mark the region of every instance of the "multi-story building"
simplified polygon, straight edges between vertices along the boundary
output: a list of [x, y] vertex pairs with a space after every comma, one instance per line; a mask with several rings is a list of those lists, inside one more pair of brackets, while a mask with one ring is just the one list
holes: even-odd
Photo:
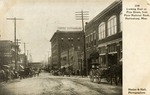
[[19, 60], [18, 64], [21, 63], [19, 64], [25, 67], [29, 66], [27, 64], [27, 56], [24, 54], [19, 54]]
[[104, 66], [115, 64], [119, 63], [119, 61], [122, 57], [122, 1], [119, 0], [114, 2], [101, 12], [87, 24], [86, 24], [85, 28], [85, 32], [86, 42], [85, 40], [86, 48], [86, 61], [88, 65], [88, 70], [92, 69], [90, 68], [91, 60], [91, 56], [99, 54], [98, 55], [98, 59], [96, 60], [95, 61]]
[[40, 62], [31, 62], [27, 64], [30, 66], [29, 67], [35, 70], [38, 70], [42, 68], [42, 63]]
[[71, 56], [70, 54], [73, 52], [69, 50], [72, 48], [73, 48], [75, 52], [76, 51], [78, 50], [83, 51], [83, 34], [85, 34], [81, 31], [63, 31], [57, 30], [52, 37], [50, 41], [51, 43], [51, 50], [52, 52], [51, 57], [53, 68], [53, 69], [57, 70], [61, 68], [61, 66], [66, 65], [62, 63], [61, 65], [61, 59], [64, 59], [62, 58], [61, 58], [61, 54], [63, 55], [63, 51], [64, 52], [67, 52], [65, 53], [64, 54], [68, 54], [65, 56], [67, 56], [66, 60], [67, 60], [67, 64], [71, 64], [71, 60], [68, 60], [69, 58], [73, 59], [69, 56]]
[[0, 65], [2, 68], [2, 65], [12, 65], [12, 64], [14, 61], [14, 46], [12, 41], [8, 40], [1, 40], [0, 43]]
[[70, 67], [70, 73], [78, 74], [81, 73], [82, 67], [81, 69], [81, 65], [84, 65], [82, 64], [81, 63], [81, 59], [80, 61], [81, 57], [78, 55], [83, 52], [80, 48], [76, 48], [76, 49], [72, 47], [73, 48], [71, 48], [68, 50], [61, 52], [61, 68], [66, 68], [67, 71], [65, 72], [69, 72], [67, 68]]

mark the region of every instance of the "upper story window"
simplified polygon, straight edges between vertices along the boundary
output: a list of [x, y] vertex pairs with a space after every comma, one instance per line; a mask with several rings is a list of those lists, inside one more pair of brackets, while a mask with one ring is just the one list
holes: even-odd
[[94, 31], [93, 36], [94, 36], [94, 40], [96, 40], [96, 31]]
[[105, 38], [105, 23], [103, 21], [99, 26], [99, 39], [101, 39]]
[[123, 20], [122, 12], [121, 10], [120, 15], [120, 31], [121, 33], [123, 29], [122, 20], [123, 22], [122, 18]]
[[91, 33], [90, 37], [91, 35], [91, 41], [93, 41], [93, 34]]
[[111, 16], [108, 21], [107, 26], [108, 26], [107, 29], [107, 35], [110, 36], [117, 33], [117, 29], [116, 16]]
[[86, 35], [85, 39], [86, 37], [85, 42], [86, 44], [88, 41], [88, 37]]
[[96, 31], [94, 31], [93, 34], [94, 43], [92, 44], [96, 45]]

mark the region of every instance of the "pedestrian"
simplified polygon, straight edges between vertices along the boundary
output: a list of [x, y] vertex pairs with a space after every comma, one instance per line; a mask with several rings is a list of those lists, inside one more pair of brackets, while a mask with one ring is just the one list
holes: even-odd
[[79, 75], [79, 70], [77, 70], [77, 75]]
[[0, 81], [4, 81], [5, 79], [5, 74], [4, 70], [0, 70]]
[[10, 77], [10, 73], [8, 69], [6, 69], [5, 72], [5, 80], [7, 83]]
[[10, 74], [10, 79], [14, 79], [15, 75], [13, 71], [11, 69]]

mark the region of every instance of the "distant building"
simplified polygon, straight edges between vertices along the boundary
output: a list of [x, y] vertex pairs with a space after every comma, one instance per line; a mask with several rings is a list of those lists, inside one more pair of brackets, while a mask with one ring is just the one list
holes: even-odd
[[61, 62], [61, 68], [65, 68], [63, 67], [68, 68], [69, 66], [71, 70], [70, 73], [72, 73], [74, 72], [76, 75], [78, 70], [80, 71], [81, 69], [81, 65], [82, 65], [79, 59], [80, 59], [80, 58], [79, 54], [84, 51], [80, 50], [80, 48], [76, 48], [76, 49], [72, 47], [73, 48], [71, 48], [68, 50], [61, 52], [61, 60], [60, 58]]
[[[83, 34], [85, 34], [81, 31], [61, 31], [57, 30], [52, 37], [50, 41], [51, 43], [51, 50], [52, 52], [51, 57], [53, 68], [54, 69], [58, 70], [59, 69], [66, 64], [73, 64], [71, 63], [72, 57], [73, 56], [74, 56], [74, 54], [72, 55], [70, 54], [74, 51], [70, 50], [73, 48], [73, 50], [77, 52], [78, 51], [83, 51]], [[66, 63], [64, 64], [63, 60], [66, 60]], [[62, 58], [65, 56], [67, 58]], [[69, 61], [68, 59], [69, 57]]]
[[92, 69], [91, 68], [91, 61], [92, 63], [91, 56], [93, 56], [94, 54], [97, 55], [98, 53], [98, 59], [94, 61], [104, 66], [106, 65], [110, 65], [119, 63], [119, 61], [122, 57], [122, 21], [122, 1], [120, 0], [114, 2], [100, 13], [87, 24], [86, 23], [85, 29], [86, 43], [86, 61], [88, 65], [88, 70]]
[[42, 68], [42, 63], [40, 62], [32, 62], [28, 63], [29, 67], [33, 69], [38, 69]]
[[19, 64], [25, 67], [27, 66], [27, 56], [24, 54], [19, 54], [19, 62], [17, 63], [21, 63]]

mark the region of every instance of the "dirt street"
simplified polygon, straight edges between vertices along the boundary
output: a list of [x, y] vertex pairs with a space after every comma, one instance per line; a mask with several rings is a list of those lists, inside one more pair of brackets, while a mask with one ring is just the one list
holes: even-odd
[[48, 73], [41, 73], [40, 76], [36, 77], [19, 80], [19, 79], [9, 81], [8, 83], [2, 82], [4, 83], [0, 83], [0, 95], [122, 95], [122, 87], [120, 86], [111, 85], [104, 83], [99, 84], [90, 82], [89, 78], [73, 77], [67, 77], [57, 76], [53, 76]]

